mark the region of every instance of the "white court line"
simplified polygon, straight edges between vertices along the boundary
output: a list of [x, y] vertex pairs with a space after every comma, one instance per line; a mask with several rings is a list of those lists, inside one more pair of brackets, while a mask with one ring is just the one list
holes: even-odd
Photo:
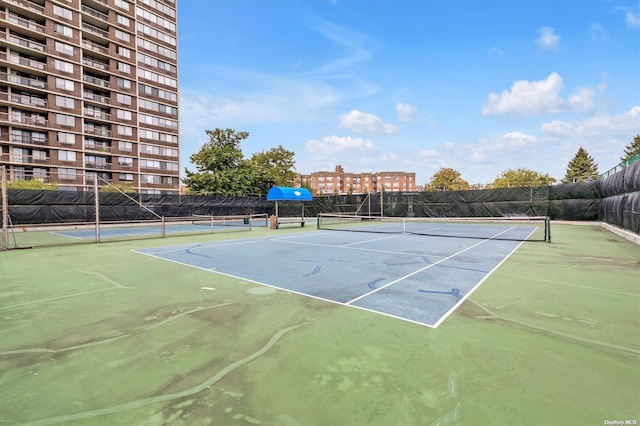
[[432, 267], [438, 264], [450, 259], [479, 245], [491, 240], [496, 237], [516, 227], [512, 227], [493, 236], [488, 239], [483, 240], [451, 255], [417, 270], [400, 278], [382, 286], [364, 294], [346, 303], [347, 306], [372, 294], [377, 292], [390, 286], [412, 276]]
[[[312, 246], [332, 248], [352, 250], [360, 251], [381, 253], [388, 254], [393, 254], [413, 256], [424, 256], [441, 258], [442, 256], [435, 255], [431, 254], [426, 255], [417, 253], [401, 252], [385, 250], [371, 249], [354, 247], [343, 245], [321, 244], [317, 243], [301, 242], [288, 241], [278, 240], [273, 240], [273, 241], [286, 243]], [[406, 234], [400, 234], [396, 236], [401, 236]]]
[[510, 257], [536, 230], [535, 229], [522, 241], [501, 261], [490, 271], [473, 287], [451, 308], [434, 324], [434, 328], [438, 327], [443, 321], [457, 309], [459, 305], [463, 303], [488, 277]]
[[52, 231], [49, 231], [49, 233], [55, 235], [64, 237], [69, 238], [75, 239], [86, 240], [90, 238], [77, 237], [69, 235], [56, 232]]

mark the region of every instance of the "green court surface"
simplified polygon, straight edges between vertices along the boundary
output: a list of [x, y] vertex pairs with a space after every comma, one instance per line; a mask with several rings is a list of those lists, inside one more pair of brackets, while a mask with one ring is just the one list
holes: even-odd
[[432, 328], [369, 312], [325, 302], [209, 271], [143, 255], [131, 250], [172, 245], [317, 231], [309, 228], [261, 229], [243, 233], [191, 236], [0, 252], [0, 424], [139, 425], [448, 425], [602, 425], [612, 421], [640, 421], [640, 247], [595, 225], [553, 224], [553, 243], [523, 243], [440, 327]]

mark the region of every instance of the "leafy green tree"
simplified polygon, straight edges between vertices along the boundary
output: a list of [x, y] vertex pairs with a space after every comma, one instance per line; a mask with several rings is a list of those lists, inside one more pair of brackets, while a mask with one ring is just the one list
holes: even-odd
[[278, 147], [265, 151], [254, 154], [249, 161], [255, 166], [254, 171], [254, 182], [258, 193], [266, 193], [273, 186], [293, 186], [296, 178], [294, 156], [295, 154], [279, 145]]
[[568, 183], [590, 181], [598, 180], [599, 176], [598, 168], [593, 159], [583, 147], [580, 147], [572, 160], [568, 163], [565, 176], [562, 180], [563, 183]]
[[55, 183], [45, 183], [44, 181], [37, 179], [32, 179], [28, 180], [24, 179], [16, 179], [7, 183], [7, 189], [18, 189], [41, 190], [57, 190], [59, 186]]
[[639, 134], [634, 137], [634, 138], [632, 142], [624, 148], [624, 152], [625, 156], [621, 157], [621, 161], [624, 162], [628, 160], [633, 156], [640, 153], [640, 134]]
[[249, 137], [249, 132], [237, 132], [233, 129], [218, 129], [205, 131], [209, 137], [209, 142], [205, 143], [200, 151], [190, 156], [191, 162], [196, 165], [196, 172], [185, 169], [186, 177], [182, 180], [190, 194], [213, 194], [232, 195], [265, 194], [273, 185], [292, 186], [295, 180], [294, 163], [294, 153], [285, 149], [281, 146], [265, 151], [254, 154], [250, 159], [245, 159], [240, 146], [241, 142]]
[[526, 187], [531, 186], [547, 186], [556, 182], [556, 179], [545, 173], [541, 173], [536, 171], [525, 168], [520, 168], [515, 170], [509, 169], [502, 171], [500, 175], [496, 178], [490, 186], [492, 188]]
[[240, 195], [251, 192], [251, 177], [247, 175], [250, 169], [245, 163], [243, 154], [240, 148], [240, 143], [249, 136], [249, 132], [237, 132], [232, 129], [222, 129], [217, 128], [213, 130], [206, 130], [209, 139], [197, 153], [190, 155], [190, 161], [196, 166], [197, 172], [193, 172], [185, 168], [186, 177], [182, 180], [191, 194], [207, 194]]
[[121, 192], [129, 194], [133, 194], [137, 192], [133, 187], [132, 183], [128, 182], [121, 182], [121, 183], [106, 185], [100, 187], [99, 192]]
[[429, 183], [425, 184], [424, 191], [442, 191], [463, 190], [470, 189], [469, 183], [461, 177], [461, 173], [451, 168], [440, 168], [431, 178]]

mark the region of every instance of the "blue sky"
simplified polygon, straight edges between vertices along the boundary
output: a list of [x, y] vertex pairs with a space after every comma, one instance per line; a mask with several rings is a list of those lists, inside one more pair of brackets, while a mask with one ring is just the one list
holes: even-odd
[[332, 170], [340, 163], [347, 172], [415, 171], [417, 183], [424, 184], [442, 167], [453, 167], [470, 183], [491, 183], [503, 170], [524, 167], [561, 179], [580, 145], [594, 158], [601, 174], [619, 163], [623, 150], [640, 130], [640, 3], [636, 0], [510, 0], [178, 0], [181, 167], [196, 170], [188, 158], [207, 142], [206, 129], [230, 128], [251, 133], [241, 146], [246, 157], [279, 145], [294, 152], [297, 173]]

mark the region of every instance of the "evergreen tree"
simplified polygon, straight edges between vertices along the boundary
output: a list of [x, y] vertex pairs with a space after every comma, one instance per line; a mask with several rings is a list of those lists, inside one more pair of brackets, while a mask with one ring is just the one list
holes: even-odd
[[594, 160], [583, 147], [580, 147], [572, 160], [568, 164], [565, 177], [562, 180], [563, 183], [568, 183], [589, 181], [593, 181], [599, 179], [599, 174], [597, 164], [595, 164]]
[[640, 153], [640, 134], [639, 134], [637, 135], [636, 135], [631, 143], [625, 147], [624, 152], [625, 156], [621, 157], [621, 161], [624, 162], [628, 160], [633, 156]]

